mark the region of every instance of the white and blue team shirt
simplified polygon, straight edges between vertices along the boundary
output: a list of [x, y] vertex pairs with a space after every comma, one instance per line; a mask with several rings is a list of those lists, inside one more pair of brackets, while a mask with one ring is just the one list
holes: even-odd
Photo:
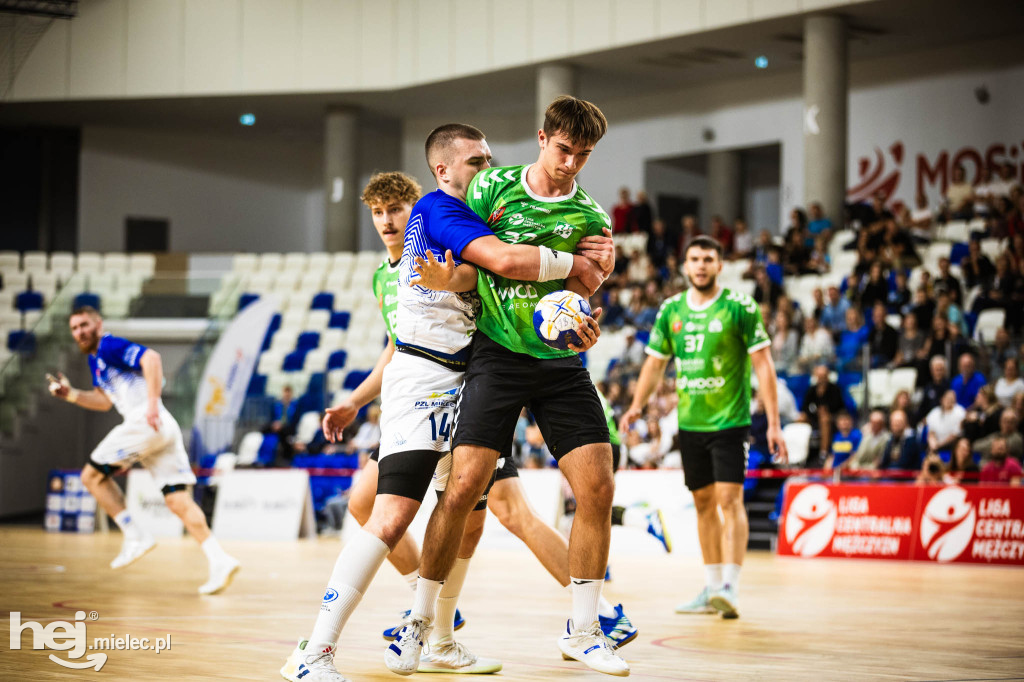
[[476, 327], [475, 318], [474, 291], [463, 294], [433, 291], [410, 283], [415, 274], [414, 257], [426, 258], [428, 250], [440, 261], [449, 248], [452, 252], [455, 266], [459, 265], [463, 249], [475, 239], [494, 233], [463, 201], [436, 190], [421, 198], [414, 207], [406, 228], [402, 258], [399, 267], [397, 345], [400, 351], [403, 346], [420, 351], [444, 364], [451, 362], [463, 364], [468, 357], [468, 347]]
[[147, 347], [106, 333], [100, 339], [95, 353], [88, 356], [93, 385], [103, 391], [110, 399], [123, 418], [147, 405], [147, 393], [146, 382], [141, 369], [140, 360]]

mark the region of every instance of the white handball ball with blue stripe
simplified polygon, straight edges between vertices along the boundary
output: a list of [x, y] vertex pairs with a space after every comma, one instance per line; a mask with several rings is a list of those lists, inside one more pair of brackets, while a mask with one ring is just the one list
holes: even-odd
[[591, 307], [586, 299], [574, 292], [565, 289], [548, 294], [539, 300], [534, 309], [533, 320], [535, 331], [539, 339], [547, 345], [555, 349], [566, 350], [571, 345], [582, 345], [582, 340], [575, 329], [591, 314]]

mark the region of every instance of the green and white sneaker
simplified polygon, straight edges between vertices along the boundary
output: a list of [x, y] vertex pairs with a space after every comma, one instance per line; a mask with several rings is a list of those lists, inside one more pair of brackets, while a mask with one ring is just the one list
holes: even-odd
[[738, 597], [734, 588], [730, 584], [725, 584], [721, 589], [714, 592], [710, 598], [710, 605], [717, 611], [721, 613], [724, 619], [735, 619], [739, 617], [738, 608]]
[[502, 668], [502, 663], [496, 659], [477, 656], [471, 652], [463, 644], [448, 640], [444, 642], [430, 644], [428, 651], [421, 655], [418, 667], [418, 672], [425, 673], [450, 673], [485, 674], [499, 672]]
[[711, 590], [706, 585], [699, 594], [695, 598], [688, 602], [682, 603], [675, 607], [675, 612], [681, 614], [713, 614], [718, 611], [711, 605]]

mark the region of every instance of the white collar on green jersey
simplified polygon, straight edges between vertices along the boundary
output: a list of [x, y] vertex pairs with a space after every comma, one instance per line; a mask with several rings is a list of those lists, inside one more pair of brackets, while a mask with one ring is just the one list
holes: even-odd
[[699, 312], [705, 310], [715, 303], [720, 297], [723, 291], [723, 289], [720, 285], [716, 294], [712, 299], [702, 306], [695, 305], [690, 296], [692, 289], [687, 290], [686, 295], [686, 301], [689, 308], [694, 311]]
[[530, 164], [523, 168], [521, 176], [521, 183], [524, 190], [529, 196], [535, 200], [546, 203], [553, 203], [568, 200], [574, 197], [578, 189], [578, 184], [574, 179], [572, 189], [568, 194], [557, 197], [544, 197], [536, 194], [529, 186], [526, 179], [528, 171], [535, 164]]

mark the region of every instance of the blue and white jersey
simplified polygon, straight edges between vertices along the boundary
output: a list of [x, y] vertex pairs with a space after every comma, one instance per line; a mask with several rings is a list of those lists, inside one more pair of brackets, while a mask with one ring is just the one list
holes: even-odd
[[141, 370], [140, 360], [147, 347], [109, 334], [101, 336], [96, 353], [88, 355], [93, 384], [108, 396], [119, 413], [124, 417], [146, 406], [147, 402], [147, 392], [146, 383]]
[[475, 327], [475, 291], [464, 294], [434, 291], [410, 284], [414, 275], [414, 257], [426, 258], [427, 251], [433, 252], [436, 259], [441, 260], [449, 248], [452, 252], [455, 265], [459, 264], [463, 249], [476, 238], [493, 235], [492, 230], [462, 201], [446, 194], [439, 189], [421, 198], [414, 207], [406, 228], [403, 252], [399, 267], [397, 345], [413, 347], [445, 360], [464, 361]]

